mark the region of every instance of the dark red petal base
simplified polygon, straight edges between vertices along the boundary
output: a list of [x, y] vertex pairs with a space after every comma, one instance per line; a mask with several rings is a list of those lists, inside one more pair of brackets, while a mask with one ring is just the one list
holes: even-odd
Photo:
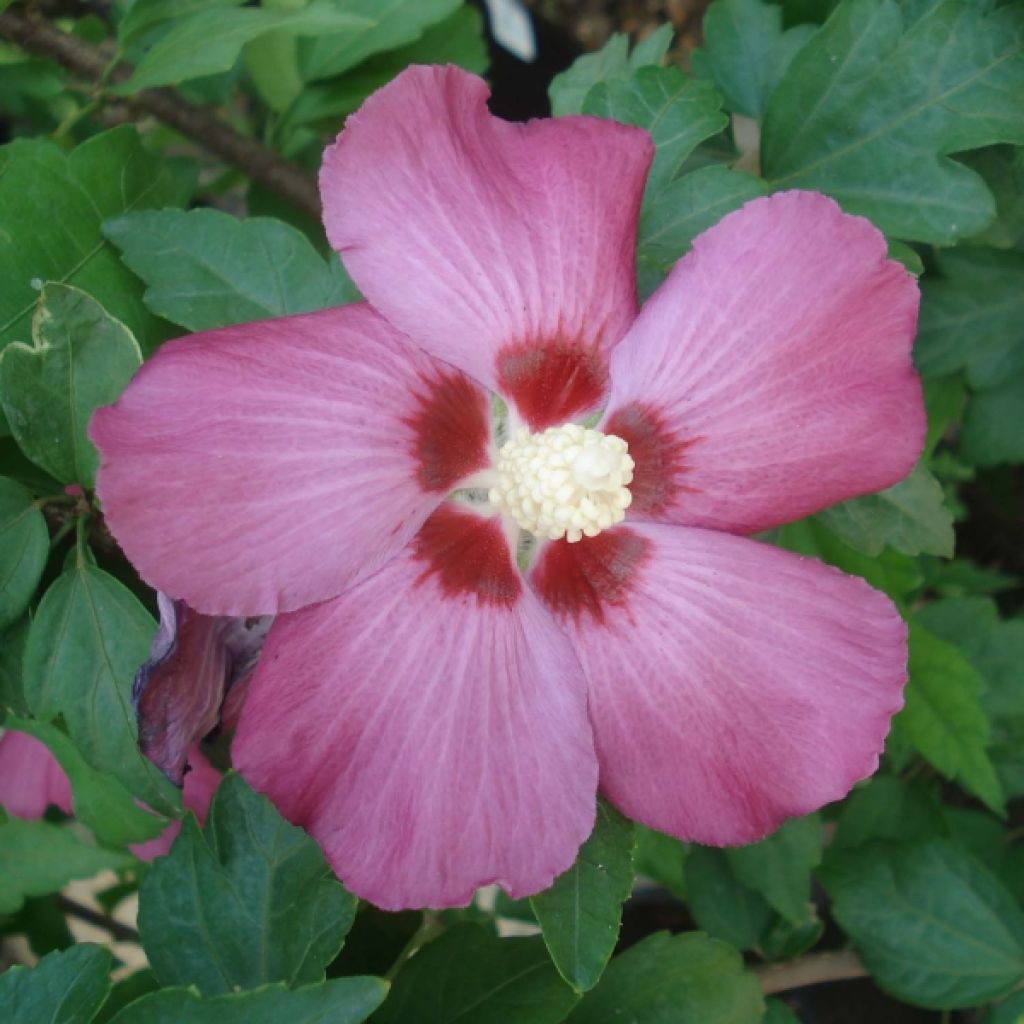
[[686, 449], [702, 438], [680, 439], [654, 408], [635, 402], [618, 409], [610, 415], [601, 428], [604, 433], [616, 435], [626, 441], [635, 464], [633, 479], [629, 489], [632, 495], [631, 512], [653, 517], [663, 514], [680, 491], [694, 493], [695, 489], [686, 486], [682, 481], [687, 469], [685, 458]]
[[607, 606], [626, 606], [636, 576], [649, 555], [650, 543], [626, 527], [618, 527], [572, 545], [564, 540], [547, 543], [531, 575], [531, 582], [542, 602], [557, 616], [578, 620], [585, 614], [602, 623]]
[[488, 466], [489, 416], [487, 392], [459, 371], [439, 372], [435, 378], [423, 378], [421, 390], [415, 395], [417, 411], [405, 420], [415, 433], [414, 453], [419, 463], [418, 481], [426, 492], [447, 492], [466, 476]]
[[608, 368], [604, 357], [595, 349], [576, 342], [557, 341], [548, 343], [530, 342], [505, 347], [497, 355], [496, 363], [498, 387], [503, 396], [512, 401], [521, 416], [534, 431], [561, 424], [580, 414], [596, 408], [600, 404], [608, 386]]
[[522, 584], [498, 517], [485, 518], [452, 504], [443, 504], [431, 515], [413, 541], [414, 556], [426, 564], [421, 580], [435, 577], [445, 596], [454, 598], [472, 594], [481, 604], [498, 605], [513, 605], [521, 594]]

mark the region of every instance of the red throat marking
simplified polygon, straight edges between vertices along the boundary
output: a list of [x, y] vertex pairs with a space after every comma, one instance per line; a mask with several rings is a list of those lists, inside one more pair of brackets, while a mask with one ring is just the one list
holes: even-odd
[[637, 402], [633, 402], [615, 411], [601, 428], [603, 432], [617, 436], [627, 442], [630, 454], [636, 463], [630, 489], [633, 498], [630, 511], [656, 517], [665, 512], [678, 492], [694, 493], [695, 489], [682, 485], [681, 480], [687, 469], [685, 458], [686, 449], [701, 439], [701, 437], [681, 441], [656, 410]]
[[557, 616], [570, 616], [577, 622], [584, 613], [603, 623], [606, 606], [626, 606], [637, 573], [648, 556], [650, 545], [647, 540], [625, 527], [617, 527], [574, 544], [562, 540], [548, 543], [530, 577], [541, 600]]
[[420, 580], [435, 577], [446, 597], [474, 595], [480, 604], [513, 605], [521, 593], [522, 584], [498, 517], [485, 518], [451, 504], [443, 504], [429, 517], [413, 541], [415, 558], [427, 563]]
[[576, 342], [556, 342], [550, 343], [530, 342], [507, 346], [498, 353], [496, 361], [498, 387], [502, 394], [512, 400], [520, 414], [534, 431], [562, 423], [599, 405], [608, 387], [608, 370], [605, 358], [595, 349]]
[[487, 450], [489, 438], [488, 401], [485, 392], [462, 373], [453, 371], [422, 379], [422, 390], [415, 395], [417, 411], [403, 421], [415, 432], [414, 453], [419, 462], [418, 481], [426, 492], [447, 492], [466, 476], [489, 465]]

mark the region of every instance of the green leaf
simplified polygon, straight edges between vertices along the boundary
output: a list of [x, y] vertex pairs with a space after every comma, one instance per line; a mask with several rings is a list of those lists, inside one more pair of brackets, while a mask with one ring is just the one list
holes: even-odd
[[4, 226], [0, 246], [0, 348], [11, 340], [27, 340], [30, 336], [30, 317], [39, 296], [34, 282], [51, 281], [75, 285], [93, 296], [111, 315], [125, 323], [147, 352], [167, 335], [167, 329], [141, 304], [142, 287], [99, 232], [102, 221], [129, 211], [176, 204], [184, 197], [165, 160], [145, 150], [134, 127], [122, 126], [88, 139], [68, 155], [47, 142], [13, 146], [14, 151], [0, 179], [0, 221]]
[[560, 978], [540, 937], [499, 939], [477, 924], [461, 924], [450, 929], [439, 938], [423, 947], [404, 965], [395, 980], [390, 995], [374, 1019], [374, 1024], [405, 1024], [410, 1021], [428, 1021], [435, 1024], [560, 1024], [578, 997]]
[[1014, 576], [986, 566], [980, 566], [969, 558], [959, 557], [951, 562], [936, 562], [931, 568], [928, 581], [930, 587], [942, 596], [959, 597], [997, 593], [1013, 589], [1018, 582]]
[[634, 856], [636, 874], [648, 877], [682, 900], [686, 900], [686, 888], [684, 872], [685, 861], [688, 855], [688, 847], [676, 838], [635, 823], [636, 846]]
[[69, 565], [44, 595], [31, 625], [24, 655], [24, 695], [34, 715], [47, 722], [61, 714], [75, 746], [92, 768], [113, 774], [133, 794], [153, 808], [171, 814], [180, 813], [180, 794], [138, 750], [136, 718], [131, 698], [133, 674], [148, 657], [155, 623], [133, 594], [111, 576], [81, 558]]
[[[372, 56], [340, 77], [306, 85], [288, 109], [277, 129], [284, 152], [309, 144], [308, 126], [333, 134], [344, 118], [359, 107], [369, 95], [386, 84], [410, 64], [454, 64], [481, 75], [489, 64], [482, 14], [475, 7], [461, 6], [442, 21], [430, 26], [420, 38], [400, 48]], [[317, 230], [323, 233], [318, 221]]]
[[878, 840], [908, 841], [941, 837], [945, 832], [940, 803], [931, 786], [918, 782], [907, 782], [892, 776], [876, 775], [865, 786], [857, 788], [843, 804], [837, 823], [837, 829], [827, 852], [828, 856]]
[[270, 218], [238, 219], [210, 208], [190, 211], [166, 210], [129, 215], [104, 224], [105, 235], [121, 249], [124, 262], [146, 283], [145, 304], [161, 316], [194, 332], [238, 323], [314, 311], [352, 301], [359, 296], [337, 259], [326, 262], [299, 229]]
[[817, 814], [788, 821], [767, 838], [755, 844], [727, 849], [726, 856], [738, 880], [747, 887], [761, 894], [773, 908], [795, 925], [807, 920], [810, 898], [810, 878], [812, 870], [820, 863], [822, 843], [821, 824]]
[[762, 1024], [801, 1024], [800, 1020], [788, 1006], [780, 1000], [775, 998], [766, 999], [766, 1010]]
[[876, 558], [871, 558], [843, 543], [816, 517], [811, 517], [773, 531], [772, 536], [774, 543], [800, 554], [817, 557], [847, 573], [860, 576], [898, 602], [922, 585], [923, 577], [918, 560], [888, 549]]
[[909, 679], [905, 692], [905, 706], [893, 721], [893, 734], [913, 747], [945, 777], [954, 779], [1000, 814], [1003, 806], [1003, 794], [988, 751], [990, 727], [980, 702], [983, 681], [955, 647], [939, 639], [917, 622], [910, 621]]
[[971, 388], [980, 389], [997, 386], [1009, 377], [1024, 370], [1024, 253], [966, 247], [941, 254], [937, 263], [943, 274], [941, 278], [927, 277], [921, 282], [922, 302], [918, 337], [915, 346], [915, 360], [923, 376], [931, 379], [965, 369]]
[[922, 459], [930, 459], [939, 442], [946, 434], [952, 424], [959, 423], [962, 418], [967, 399], [967, 393], [961, 374], [953, 374], [948, 376], [926, 379], [922, 382], [928, 426]]
[[370, 974], [388, 974], [423, 925], [423, 914], [418, 911], [385, 912], [367, 903], [361, 903], [342, 951], [330, 964], [329, 973], [330, 977]]
[[952, 514], [945, 503], [942, 487], [923, 464], [919, 464], [905, 479], [881, 492], [848, 500], [819, 513], [819, 517], [826, 527], [848, 545], [872, 557], [878, 556], [886, 546], [908, 555], [929, 554], [952, 557], [954, 540]]
[[133, 0], [118, 23], [117, 32], [118, 42], [122, 50], [126, 50], [161, 26], [166, 27], [167, 23], [195, 12], [213, 7], [237, 7], [242, 5], [246, 0]]
[[167, 821], [143, 810], [115, 777], [90, 767], [66, 734], [54, 725], [9, 715], [4, 724], [5, 728], [28, 733], [46, 745], [60, 765], [71, 785], [75, 817], [90, 829], [101, 842], [121, 846], [154, 838], [168, 825]]
[[654, 196], [671, 181], [699, 143], [721, 131], [728, 122], [721, 110], [721, 98], [710, 83], [688, 78], [677, 68], [641, 67], [625, 79], [598, 82], [587, 94], [583, 103], [583, 113], [641, 127], [651, 135], [656, 147], [656, 154], [647, 180], [647, 196]]
[[269, 985], [250, 992], [235, 993], [204, 999], [185, 988], [169, 988], [146, 995], [122, 1009], [112, 1020], [111, 1024], [286, 1024], [360, 1024], [380, 1005], [388, 990], [387, 982], [377, 978], [361, 977], [339, 979], [291, 990], [282, 985]]
[[701, 934], [693, 932], [674, 936], [661, 932], [650, 936], [613, 959], [598, 985], [585, 996], [568, 1018], [567, 1024], [607, 1024], [611, 1021], [638, 1022], [645, 1024], [759, 1024], [765, 1009], [758, 985], [753, 975], [744, 972], [741, 957], [733, 948]]
[[1024, 372], [1002, 384], [974, 394], [969, 402], [961, 435], [960, 455], [972, 465], [987, 467], [1007, 463], [1024, 463], [1024, 432], [1021, 428], [1020, 411], [1024, 406]]
[[93, 1024], [108, 1024], [111, 1019], [125, 1007], [159, 988], [159, 984], [153, 972], [146, 966], [116, 981]]
[[894, 237], [947, 245], [985, 229], [995, 214], [994, 198], [981, 177], [947, 155], [995, 143], [1024, 141], [1024, 13], [1017, 7], [1002, 7], [989, 14], [979, 5], [959, 0], [937, 3], [905, 32], [901, 7], [893, 0], [843, 0], [813, 39], [795, 57], [768, 104], [762, 139], [762, 168], [775, 188], [811, 188], [833, 195], [848, 212], [863, 214]]
[[369, 24], [341, 33], [324, 34], [318, 38], [302, 40], [299, 47], [300, 70], [308, 81], [339, 75], [373, 55], [412, 43], [422, 35], [425, 29], [448, 17], [461, 4], [459, 0], [346, 0], [346, 10], [371, 20]]
[[17, 714], [28, 714], [28, 709], [24, 696], [22, 682], [22, 661], [30, 624], [29, 616], [25, 615], [0, 635], [0, 709], [8, 709]]
[[1017, 246], [1024, 240], [1024, 148], [1008, 146], [994, 146], [968, 154], [960, 159], [983, 177], [996, 199], [997, 215], [995, 220], [986, 230], [971, 238], [972, 244], [987, 245], [1005, 249]]
[[916, 277], [920, 277], [924, 272], [924, 266], [922, 258], [914, 248], [908, 244], [896, 240], [888, 239], [888, 258], [900, 263], [912, 274]]
[[670, 26], [665, 26], [647, 40], [637, 45], [630, 54], [628, 37], [615, 32], [601, 50], [581, 56], [566, 70], [554, 76], [548, 88], [553, 117], [582, 113], [585, 99], [592, 88], [598, 83], [624, 80], [634, 71], [643, 67], [660, 65], [671, 40], [672, 31]]
[[33, 344], [11, 343], [0, 357], [0, 401], [17, 442], [29, 458], [63, 483], [92, 488], [99, 461], [98, 454], [86, 435], [89, 421], [97, 407], [115, 402], [142, 361], [142, 353], [129, 328], [109, 315], [97, 301], [75, 287], [52, 283], [44, 286], [32, 325]]
[[693, 845], [685, 864], [685, 874], [688, 892], [687, 901], [694, 919], [698, 926], [715, 938], [723, 940], [741, 950], [751, 949], [759, 945], [761, 938], [775, 915], [764, 897], [739, 882], [725, 852], [715, 848]]
[[531, 904], [552, 959], [564, 979], [578, 991], [586, 991], [596, 984], [615, 947], [619, 932], [623, 903], [630, 894], [634, 877], [634, 836], [632, 824], [603, 801], [599, 806], [594, 832], [580, 850], [573, 866], [557, 878], [549, 889], [531, 898]]
[[1024, 979], [1024, 915], [1000, 882], [977, 861], [947, 840], [933, 840], [923, 844], [883, 845], [858, 850], [832, 862], [821, 875], [833, 901], [833, 915], [855, 944], [865, 964], [879, 986], [897, 998], [921, 1006], [939, 1009], [973, 1006], [1004, 994]]
[[284, 30], [267, 32], [245, 44], [243, 51], [245, 73], [269, 109], [279, 113], [287, 110], [305, 88], [298, 67], [298, 48], [296, 36]]
[[824, 932], [824, 923], [819, 919], [813, 906], [809, 905], [803, 921], [795, 923], [776, 915], [770, 925], [762, 935], [758, 952], [767, 959], [783, 961], [795, 959], [817, 944]]
[[60, 889], [73, 879], [88, 878], [104, 870], [127, 868], [136, 862], [132, 856], [124, 852], [104, 849], [88, 844], [68, 827], [39, 820], [6, 819], [0, 811], [0, 913], [11, 913], [20, 907], [25, 897], [40, 896]]
[[355, 900], [333, 876], [318, 845], [300, 829], [288, 824], [265, 798], [253, 792], [239, 775], [227, 774], [215, 794], [202, 832], [190, 815], [168, 855], [153, 864], [140, 891], [139, 927], [150, 964], [164, 985], [192, 984], [205, 996], [281, 981], [293, 987], [323, 980], [325, 967], [337, 953], [354, 919]]
[[985, 598], [945, 599], [927, 606], [918, 613], [919, 620], [937, 636], [957, 646], [970, 663], [984, 678], [986, 686], [980, 702], [991, 720], [992, 738], [990, 753], [1004, 789], [1009, 796], [1024, 795], [1024, 689], [1020, 684], [1020, 668], [1024, 661], [1024, 619], [1001, 620], [995, 602]]
[[0, 631], [15, 623], [27, 607], [37, 587], [46, 563], [49, 547], [49, 535], [41, 510], [35, 505], [31, 492], [14, 481], [0, 476]]
[[210, 5], [174, 18], [170, 28], [140, 59], [130, 79], [110, 90], [118, 95], [131, 94], [145, 88], [179, 84], [193, 79], [228, 71], [232, 68], [246, 43], [270, 32], [285, 31], [300, 36], [320, 36], [346, 32], [365, 32], [374, 26], [374, 20], [344, 9], [326, 0], [311, 0], [310, 4], [297, 10]]
[[704, 46], [692, 56], [695, 73], [712, 80], [725, 99], [728, 109], [736, 113], [761, 120], [768, 99], [795, 55], [815, 32], [815, 26], [801, 25], [782, 31], [782, 8], [757, 0], [716, 0], [708, 9], [703, 22]]
[[96, 945], [81, 944], [64, 951], [48, 954], [34, 967], [12, 966], [0, 975], [0, 1003], [10, 1024], [88, 1024], [105, 1000], [111, 986], [109, 975], [113, 958], [108, 950]]
[[639, 222], [638, 247], [641, 258], [655, 261], [667, 267], [685, 253], [696, 236], [719, 221], [723, 216], [747, 202], [767, 193], [768, 187], [760, 178], [720, 166], [708, 166], [677, 178], [644, 205]]
[[1024, 992], [1019, 992], [1011, 995], [1004, 1001], [993, 1007], [984, 1018], [983, 1024], [1024, 1024]]

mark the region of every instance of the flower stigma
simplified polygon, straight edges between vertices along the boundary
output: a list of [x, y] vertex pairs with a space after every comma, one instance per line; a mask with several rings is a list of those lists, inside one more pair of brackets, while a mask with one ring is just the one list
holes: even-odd
[[488, 497], [492, 505], [508, 515], [523, 529], [539, 537], [556, 540], [564, 537], [570, 543], [579, 542], [584, 536], [592, 537], [622, 521], [632, 499], [628, 486], [633, 478], [634, 462], [623, 439], [572, 422], [534, 434], [522, 426], [499, 449], [496, 469], [500, 477], [497, 486], [489, 488]]

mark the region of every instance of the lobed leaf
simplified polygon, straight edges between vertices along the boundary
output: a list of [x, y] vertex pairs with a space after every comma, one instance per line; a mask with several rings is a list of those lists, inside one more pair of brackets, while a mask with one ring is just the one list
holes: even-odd
[[909, 678], [905, 692], [905, 706], [893, 721], [893, 734], [909, 743], [944, 776], [958, 781], [995, 811], [1002, 812], [1004, 796], [989, 754], [990, 726], [980, 702], [984, 682], [955, 647], [941, 640], [913, 619], [910, 623]]
[[693, 54], [692, 61], [695, 73], [714, 82], [730, 111], [758, 120], [762, 118], [768, 100], [795, 55], [816, 31], [815, 25], [800, 25], [784, 30], [782, 7], [759, 0], [717, 0], [708, 7], [702, 26], [704, 46]]
[[278, 220], [263, 217], [240, 220], [214, 209], [165, 210], [131, 214], [104, 223], [103, 232], [121, 251], [125, 264], [146, 283], [144, 302], [156, 314], [194, 332], [245, 322], [319, 310], [352, 301], [359, 296], [337, 258], [325, 262], [301, 231]]
[[333, 876], [318, 845], [300, 829], [288, 824], [265, 798], [252, 791], [239, 775], [227, 774], [215, 794], [202, 832], [192, 817], [187, 817], [169, 854], [152, 865], [140, 891], [139, 928], [151, 966], [164, 985], [194, 985], [205, 997], [280, 981], [291, 987], [323, 981], [325, 966], [334, 958], [353, 922], [356, 901]]
[[0, 975], [0, 1003], [12, 1024], [29, 1024], [36, 1022], [51, 1024], [88, 1024], [106, 999], [111, 986], [109, 974], [113, 960], [109, 951], [97, 945], [81, 944], [64, 951], [51, 953], [43, 957], [35, 967], [11, 966]]
[[774, 188], [811, 188], [833, 195], [848, 212], [863, 214], [894, 237], [948, 245], [986, 229], [996, 213], [993, 196], [980, 176], [948, 155], [1000, 142], [1024, 142], [1024, 11], [1013, 5], [990, 11], [967, 0], [937, 2], [910, 25], [896, 0], [843, 0], [811, 41], [796, 55], [768, 103], [762, 138], [762, 168]]
[[99, 231], [103, 220], [134, 210], [178, 204], [185, 197], [167, 162], [145, 150], [134, 127], [121, 126], [90, 138], [67, 155], [51, 143], [36, 140], [0, 147], [0, 221], [5, 226], [0, 238], [0, 277], [5, 282], [0, 294], [0, 348], [10, 341], [30, 338], [30, 317], [38, 299], [37, 284], [45, 280], [77, 286], [95, 298], [114, 317], [127, 325], [147, 352], [168, 334], [165, 327], [141, 303], [141, 287]]
[[835, 918], [851, 938], [876, 982], [895, 997], [923, 1007], [946, 1009], [977, 1005], [1004, 994], [1024, 979], [1024, 914], [998, 880], [978, 862], [946, 839], [914, 844], [883, 844], [858, 850], [831, 862], [821, 876], [831, 896]]
[[584, 98], [582, 113], [644, 128], [655, 142], [656, 151], [647, 182], [647, 196], [653, 197], [672, 180], [699, 143], [720, 132], [728, 122], [721, 110], [721, 97], [710, 83], [689, 78], [676, 68], [649, 67], [640, 67], [626, 78], [597, 82]]
[[88, 422], [97, 407], [115, 402], [142, 361], [142, 353], [129, 328], [109, 315], [98, 302], [77, 288], [53, 283], [44, 285], [32, 325], [32, 346], [14, 342], [4, 350], [0, 359], [0, 403], [20, 448], [31, 460], [61, 482], [92, 489], [99, 462], [98, 454], [87, 435]]
[[554, 76], [548, 88], [553, 117], [582, 113], [585, 100], [591, 89], [599, 83], [626, 79], [634, 71], [643, 67], [660, 65], [671, 42], [673, 31], [671, 25], [665, 25], [630, 51], [628, 36], [616, 32], [600, 50], [581, 56], [566, 70]]
[[931, 554], [952, 557], [954, 542], [952, 513], [945, 502], [942, 487], [925, 466], [920, 463], [904, 480], [880, 492], [848, 500], [819, 513], [820, 521], [841, 540], [853, 548], [873, 557], [877, 556], [887, 547], [908, 555]]

